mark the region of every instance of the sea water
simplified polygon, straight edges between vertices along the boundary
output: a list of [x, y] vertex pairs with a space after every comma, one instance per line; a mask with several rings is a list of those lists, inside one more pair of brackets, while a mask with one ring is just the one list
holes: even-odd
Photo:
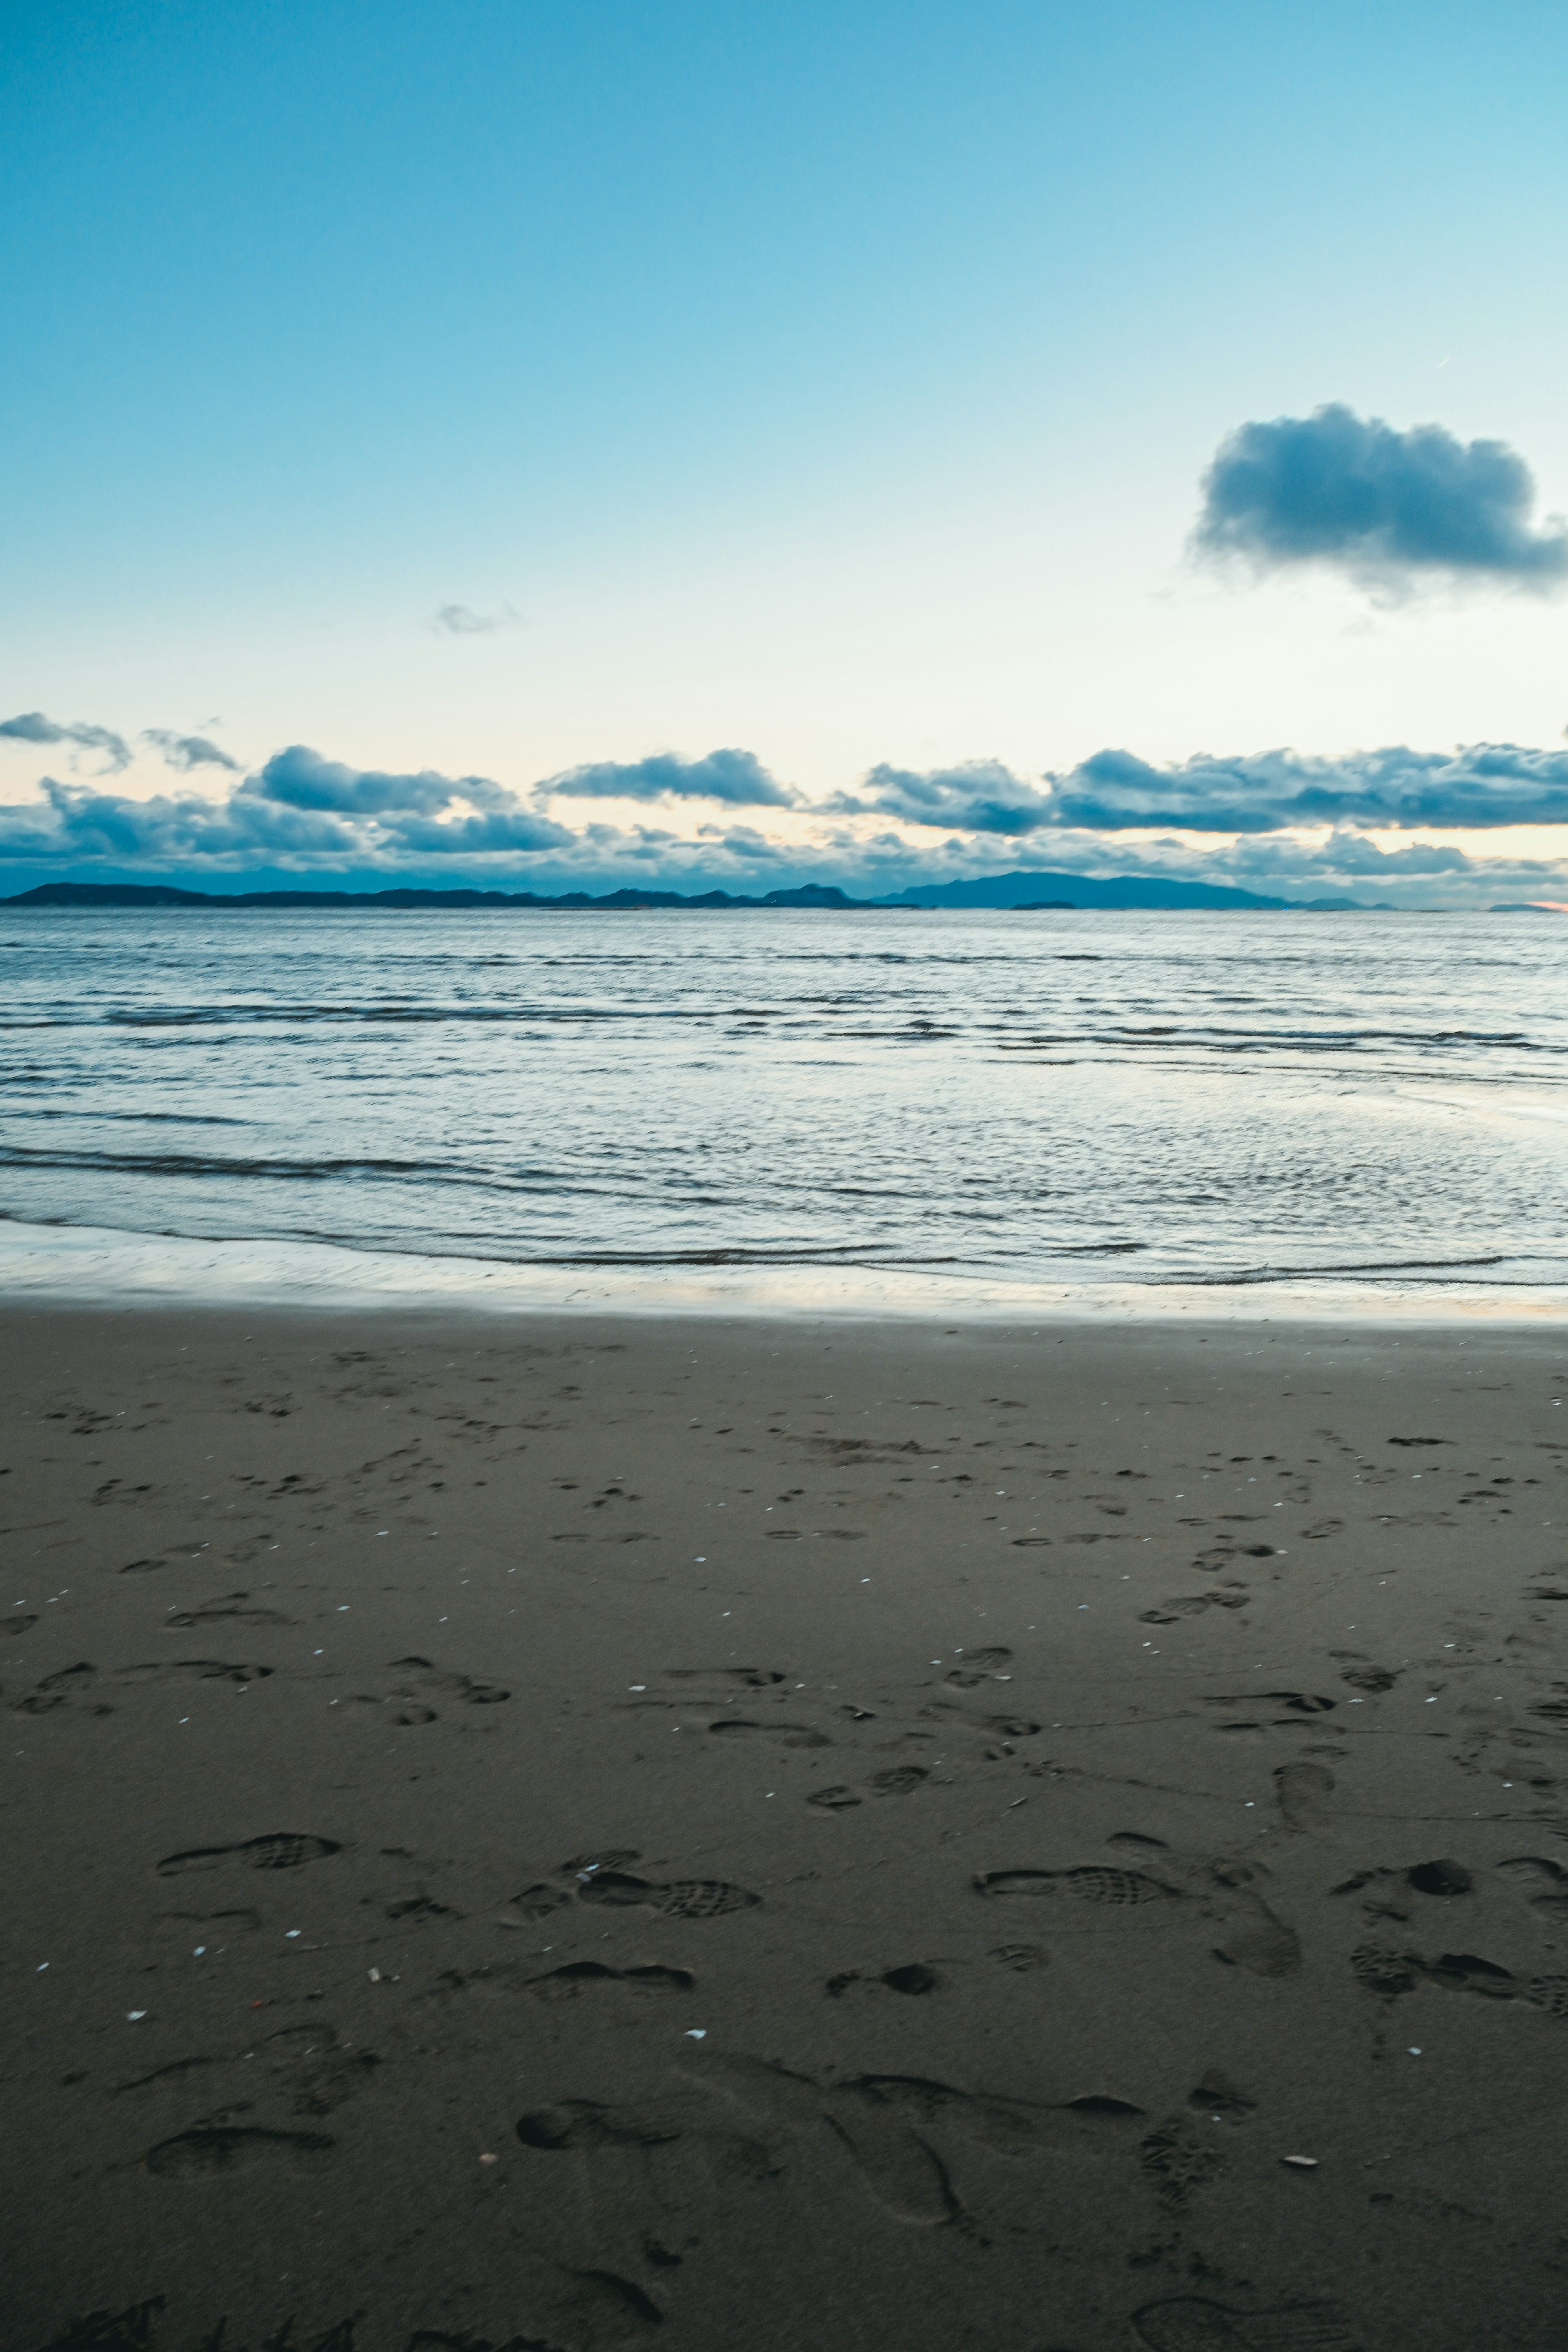
[[842, 1277], [845, 1270], [1033, 1286], [1328, 1284], [1540, 1293], [1568, 1280], [1568, 923], [1545, 916], [941, 911], [60, 910], [2, 908], [0, 1210], [15, 1223], [239, 1242], [333, 1243], [361, 1253], [626, 1275], [725, 1267]]

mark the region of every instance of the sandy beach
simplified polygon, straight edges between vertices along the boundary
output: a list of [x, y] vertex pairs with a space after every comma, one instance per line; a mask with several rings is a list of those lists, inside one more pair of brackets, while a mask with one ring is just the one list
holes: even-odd
[[682, 2352], [1544, 2352], [1562, 2344], [1568, 2277], [1559, 2158], [1568, 2042], [1568, 1362], [1552, 1328], [941, 1326], [415, 1313], [16, 1307], [4, 1356], [6, 2112], [6, 2352], [583, 2352], [658, 2342]]

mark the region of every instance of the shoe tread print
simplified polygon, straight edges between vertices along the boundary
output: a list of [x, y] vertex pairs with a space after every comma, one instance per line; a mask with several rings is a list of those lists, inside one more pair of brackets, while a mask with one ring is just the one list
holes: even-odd
[[977, 1891], [985, 1895], [1045, 1897], [1063, 1893], [1092, 1903], [1122, 1906], [1140, 1905], [1177, 1895], [1178, 1890], [1143, 1873], [1111, 1867], [1088, 1865], [1057, 1870], [1014, 1870], [984, 1874], [976, 1879]]
[[1145, 2305], [1132, 2315], [1132, 2325], [1141, 2341], [1153, 2352], [1362, 2352], [1355, 2336], [1339, 2306], [1324, 2302], [1282, 2306], [1261, 2312], [1240, 2312], [1199, 2297], [1178, 2297]]
[[762, 1898], [743, 1888], [720, 1881], [688, 1879], [661, 1884], [645, 1881], [628, 1874], [604, 1869], [584, 1878], [579, 1889], [581, 1901], [615, 1906], [646, 1906], [676, 1918], [706, 1919], [756, 1906]]
[[232, 1861], [254, 1869], [294, 1868], [315, 1859], [324, 1858], [342, 1851], [339, 1842], [300, 1832], [273, 1832], [231, 1845], [186, 1851], [165, 1857], [154, 1866], [160, 1876], [180, 1874], [187, 1871], [216, 1868]]

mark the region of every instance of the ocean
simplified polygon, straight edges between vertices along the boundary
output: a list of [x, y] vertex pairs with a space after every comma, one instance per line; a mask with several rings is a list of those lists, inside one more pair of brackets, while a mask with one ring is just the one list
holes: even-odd
[[1320, 1285], [1516, 1297], [1568, 1282], [1568, 925], [1542, 916], [929, 911], [650, 912], [62, 910], [5, 908], [0, 1205], [15, 1242], [37, 1226], [458, 1259], [628, 1278], [714, 1268], [791, 1272], [797, 1297], [816, 1272], [1072, 1289]]

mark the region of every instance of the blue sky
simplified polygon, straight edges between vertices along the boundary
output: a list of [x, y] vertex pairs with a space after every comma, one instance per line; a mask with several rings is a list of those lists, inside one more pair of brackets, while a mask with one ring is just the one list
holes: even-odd
[[[1553, 790], [1568, 795], [1564, 562], [1549, 516], [1568, 507], [1564, 160], [1560, 120], [1568, 28], [1561, 7], [946, 5], [88, 5], [10, 0], [0, 37], [13, 101], [0, 167], [9, 361], [1, 382], [8, 527], [0, 574], [0, 717], [115, 737], [1, 731], [0, 887], [89, 870], [456, 876], [510, 881], [934, 877], [1021, 864], [1195, 872], [1310, 896], [1353, 870], [1394, 899], [1568, 894]], [[411, 779], [403, 829], [339, 805], [339, 833], [279, 835], [268, 763], [297, 748], [336, 773]], [[1170, 777], [1134, 827], [1083, 784], [1110, 752]], [[1533, 758], [1531, 797], [1477, 802], [1498, 745]], [[1279, 755], [1289, 752], [1335, 803], [1282, 809]], [[1422, 783], [1367, 800], [1395, 751]], [[1241, 775], [1256, 824], [1223, 831]], [[236, 765], [170, 751], [198, 740]]]

